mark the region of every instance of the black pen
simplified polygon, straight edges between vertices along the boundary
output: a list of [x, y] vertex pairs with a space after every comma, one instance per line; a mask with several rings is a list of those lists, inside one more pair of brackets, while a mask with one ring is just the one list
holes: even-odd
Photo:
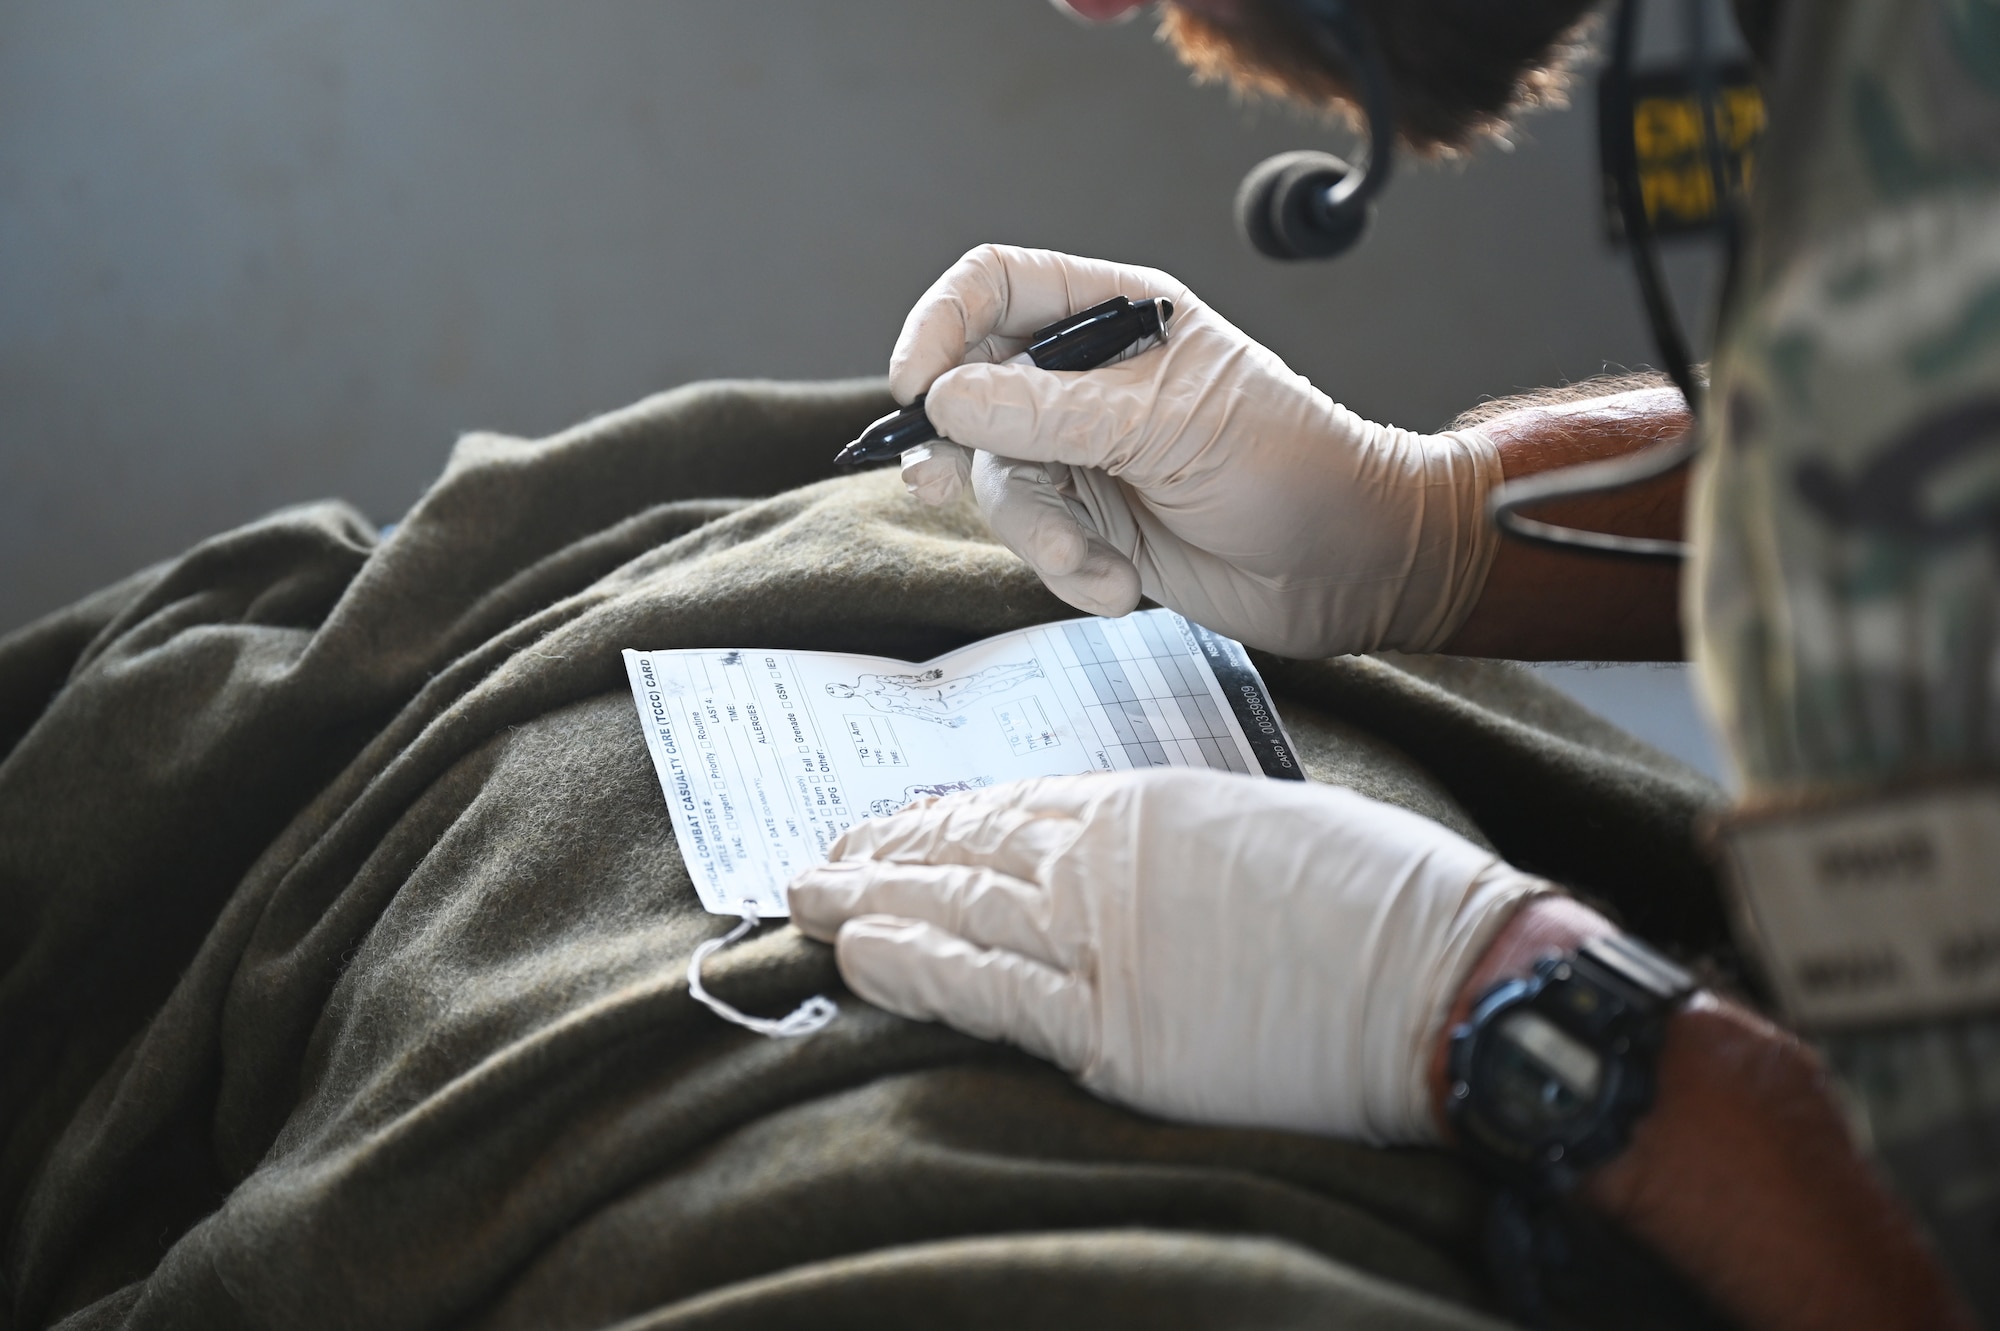
[[[1050, 371], [1080, 371], [1101, 367], [1148, 337], [1167, 338], [1174, 306], [1165, 298], [1134, 300], [1119, 296], [1055, 322], [1033, 333], [1025, 351], [1003, 363], [1035, 365]], [[909, 405], [875, 421], [833, 459], [837, 465], [857, 465], [895, 458], [908, 448], [940, 437], [925, 413], [922, 395]]]

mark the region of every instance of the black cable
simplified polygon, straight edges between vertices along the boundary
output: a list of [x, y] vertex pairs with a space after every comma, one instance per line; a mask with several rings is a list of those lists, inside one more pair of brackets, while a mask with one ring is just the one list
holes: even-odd
[[[1604, 94], [1610, 103], [1605, 113], [1621, 130], [1606, 141], [1606, 152], [1630, 255], [1655, 345], [1668, 376], [1680, 390], [1696, 423], [1679, 437], [1621, 458], [1563, 468], [1503, 483], [1488, 499], [1489, 517], [1508, 535], [1541, 544], [1647, 560], [1683, 561], [1690, 551], [1686, 542], [1621, 536], [1548, 523], [1522, 516], [1518, 509], [1547, 500], [1610, 492], [1656, 478], [1691, 462], [1699, 451], [1698, 424], [1704, 402], [1687, 343], [1663, 276], [1656, 235], [1644, 203], [1633, 129], [1633, 78], [1641, 0], [1619, 0]], [[1738, 233], [1718, 124], [1716, 67], [1705, 11], [1706, 0], [1682, 0], [1689, 7], [1689, 35], [1705, 154], [1715, 191], [1715, 204], [1725, 242], [1725, 288], [1734, 281]]]
[[1370, 23], [1345, 0], [1294, 0], [1294, 10], [1323, 58], [1346, 68], [1356, 84], [1354, 91], [1367, 120], [1368, 157], [1331, 192], [1321, 206], [1327, 213], [1344, 206], [1362, 207], [1386, 186], [1394, 163], [1394, 142], [1397, 122], [1392, 85]]
[[1675, 438], [1618, 458], [1569, 466], [1504, 482], [1489, 498], [1489, 514], [1507, 534], [1538, 543], [1638, 559], [1682, 561], [1690, 550], [1684, 541], [1624, 536], [1544, 522], [1521, 515], [1517, 509], [1548, 500], [1615, 491], [1659, 477], [1691, 462], [1700, 450], [1693, 428]]
[[[1635, 106], [1633, 79], [1641, 7], [1640, 0], [1620, 0], [1614, 31], [1612, 62], [1608, 86], [1621, 133], [1615, 138], [1616, 152], [1613, 173], [1626, 240], [1653, 338], [1668, 377], [1680, 388], [1692, 415], [1700, 416], [1701, 390], [1693, 375], [1691, 355], [1664, 278], [1655, 231], [1644, 202], [1633, 126]], [[1696, 61], [1706, 63], [1707, 51], [1694, 52]], [[1683, 4], [1704, 5], [1708, 0], [1683, 0]]]

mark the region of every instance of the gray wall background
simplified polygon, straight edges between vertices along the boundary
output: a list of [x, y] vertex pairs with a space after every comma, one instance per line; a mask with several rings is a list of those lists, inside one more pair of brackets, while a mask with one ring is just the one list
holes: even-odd
[[15, 0], [0, 10], [0, 632], [210, 533], [291, 501], [341, 495], [386, 522], [422, 492], [458, 432], [477, 426], [533, 435], [689, 379], [710, 376], [831, 376], [879, 372], [908, 305], [966, 247], [989, 238], [1152, 263], [1173, 271], [1336, 396], [1379, 419], [1432, 427], [1481, 397], [1649, 360], [1628, 273], [1598, 239], [1589, 107], [1533, 119], [1515, 147], [1460, 165], [1407, 167], [1363, 250], [1335, 266], [1278, 266], [1250, 255], [1234, 236], [1228, 203], [1242, 171], [1273, 150], [1337, 142], [1277, 110], [1238, 107], [1223, 90], [1195, 88], [1151, 37], [1150, 23], [1084, 30], [1033, 0]]

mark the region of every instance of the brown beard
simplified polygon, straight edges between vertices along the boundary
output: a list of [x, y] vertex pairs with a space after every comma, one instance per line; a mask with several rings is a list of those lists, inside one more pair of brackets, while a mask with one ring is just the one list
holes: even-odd
[[[1429, 155], [1454, 153], [1503, 130], [1510, 119], [1529, 108], [1564, 104], [1571, 66], [1585, 49], [1592, 0], [1359, 0], [1359, 7], [1374, 29], [1393, 88], [1401, 138], [1414, 150]], [[1281, 99], [1320, 112], [1356, 119], [1355, 97], [1346, 70], [1328, 62], [1289, 8], [1273, 0], [1237, 0], [1233, 14], [1207, 16], [1169, 2], [1163, 6], [1159, 34], [1201, 81], [1225, 82], [1243, 94]]]

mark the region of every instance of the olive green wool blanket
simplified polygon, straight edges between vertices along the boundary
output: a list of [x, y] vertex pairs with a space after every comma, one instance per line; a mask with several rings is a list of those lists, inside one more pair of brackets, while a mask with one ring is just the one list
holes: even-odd
[[[1100, 1103], [1023, 1054], [880, 1013], [841, 991], [829, 950], [777, 925], [711, 961], [710, 987], [741, 1008], [777, 1015], [816, 991], [840, 998], [840, 1019], [811, 1038], [770, 1041], [719, 1021], [685, 992], [689, 952], [735, 923], [703, 912], [682, 866], [622, 672], [619, 649], [754, 645], [922, 658], [1011, 627], [1070, 615], [968, 510], [929, 511], [908, 500], [892, 471], [829, 478], [828, 457], [887, 403], [878, 384], [737, 384], [683, 388], [542, 441], [468, 436], [435, 486], [388, 535], [337, 502], [294, 508], [233, 530], [0, 641], [0, 1326], [268, 1328], [1241, 1327], [1469, 1328], [1496, 1316], [1480, 1258], [1487, 1194], [1448, 1154], [1162, 1123]], [[1653, 938], [1692, 952], [1718, 944], [1723, 920], [1690, 828], [1721, 792], [1506, 666], [1444, 659], [1259, 660], [1311, 774], [1428, 815], [1604, 901]], [[1635, 1275], [1585, 1320], [1646, 1326], [1662, 1306]]]

